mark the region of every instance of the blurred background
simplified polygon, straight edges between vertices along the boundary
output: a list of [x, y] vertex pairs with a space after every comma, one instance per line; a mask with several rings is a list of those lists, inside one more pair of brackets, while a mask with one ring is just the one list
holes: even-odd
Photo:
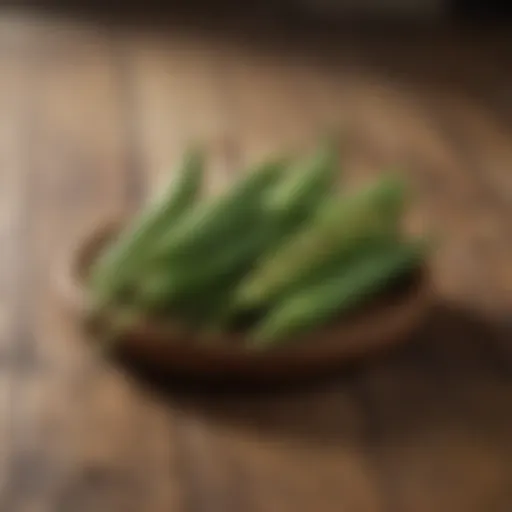
[[[481, 0], [282, 0], [251, 2], [89, 2], [17, 0], [0, 4], [0, 512], [142, 512], [307, 512], [507, 512], [512, 510], [512, 144], [512, 40], [508, 26], [511, 4]], [[134, 211], [168, 177], [188, 141], [203, 140], [210, 154], [209, 186], [214, 193], [224, 187], [245, 164], [278, 149], [304, 150], [316, 143], [319, 132], [338, 129], [347, 182], [361, 181], [391, 167], [405, 174], [415, 194], [410, 225], [427, 226], [439, 234], [439, 249], [430, 261], [435, 304], [427, 322], [407, 344], [379, 357], [342, 368], [335, 378], [285, 391], [249, 394], [236, 387], [216, 393], [208, 383], [185, 391], [172, 376], [160, 383], [96, 356], [67, 310], [57, 287], [63, 264], [85, 229], [121, 211]]]
[[161, 15], [166, 12], [174, 12], [178, 10], [196, 11], [200, 9], [218, 13], [222, 11], [231, 13], [254, 12], [280, 13], [284, 16], [297, 16], [311, 19], [315, 17], [342, 20], [361, 18], [366, 19], [374, 19], [381, 22], [385, 20], [422, 20], [463, 19], [481, 22], [487, 19], [501, 20], [511, 12], [511, 8], [505, 3], [494, 0], [487, 1], [481, 0], [381, 0], [277, 0], [273, 1], [265, 0], [249, 3], [237, 3], [226, 0], [215, 2], [202, 0], [165, 2], [158, 0], [147, 1], [142, 9], [138, 2], [125, 2], [120, 12], [119, 6], [115, 2], [50, 0], [43, 2], [37, 2], [33, 0], [13, 0], [2, 4], [13, 6], [26, 6], [44, 8], [95, 10], [99, 13], [112, 12], [119, 16], [132, 12], [142, 16], [152, 12]]

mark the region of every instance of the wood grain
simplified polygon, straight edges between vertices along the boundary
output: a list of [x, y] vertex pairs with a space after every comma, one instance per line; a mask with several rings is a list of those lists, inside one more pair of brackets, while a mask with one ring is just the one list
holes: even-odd
[[[10, 475], [16, 453], [12, 446], [15, 425], [13, 421], [17, 406], [15, 400], [16, 390], [19, 380], [19, 374], [24, 372], [27, 361], [20, 346], [27, 335], [23, 313], [23, 301], [26, 296], [23, 290], [23, 283], [27, 284], [25, 272], [25, 242], [23, 235], [27, 229], [25, 186], [27, 175], [27, 162], [24, 156], [22, 142], [27, 130], [26, 110], [23, 105], [27, 70], [21, 59], [15, 58], [11, 50], [6, 50], [4, 45], [0, 45], [0, 64], [2, 71], [0, 82], [0, 108], [3, 112], [0, 122], [0, 236], [3, 248], [0, 269], [0, 357], [1, 364], [0, 385], [0, 506], [4, 506], [10, 491]], [[4, 38], [12, 45], [12, 39], [5, 34]]]
[[19, 377], [14, 400], [17, 404], [12, 416], [15, 432], [10, 444], [14, 454], [9, 478], [10, 510], [139, 510], [146, 501], [157, 503], [166, 510], [177, 496], [167, 497], [165, 486], [152, 493], [154, 485], [149, 475], [167, 468], [169, 450], [156, 449], [146, 432], [154, 426], [168, 436], [168, 423], [121, 373], [102, 363], [83, 345], [74, 328], [65, 324], [52, 298], [56, 266], [63, 253], [68, 250], [80, 227], [96, 216], [108, 215], [126, 205], [130, 195], [125, 183], [129, 182], [130, 160], [116, 66], [116, 55], [108, 37], [85, 26], [41, 23], [33, 27], [35, 43], [27, 57], [33, 85], [24, 98], [30, 109], [30, 130], [20, 140], [29, 156], [30, 178], [25, 183], [30, 209], [30, 229], [22, 231], [27, 259], [23, 270], [27, 272], [26, 291], [21, 311], [28, 334], [16, 337], [16, 345], [30, 357], [31, 365]]

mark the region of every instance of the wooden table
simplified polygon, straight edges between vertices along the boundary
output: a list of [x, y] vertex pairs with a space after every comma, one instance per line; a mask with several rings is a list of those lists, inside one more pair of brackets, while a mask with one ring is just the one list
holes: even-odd
[[[0, 230], [2, 253], [0, 272], [0, 511], [133, 512], [310, 512], [507, 512], [512, 510], [512, 106], [511, 40], [502, 35], [467, 32], [368, 37], [308, 31], [265, 31], [254, 24], [173, 24], [153, 32], [132, 24], [111, 24], [92, 18], [84, 24], [62, 17], [3, 12], [0, 18]], [[428, 322], [407, 346], [349, 368], [332, 382], [264, 395], [190, 393], [152, 388], [118, 367], [98, 359], [63, 313], [54, 292], [57, 263], [83, 227], [93, 219], [135, 206], [169, 171], [189, 138], [205, 140], [211, 151], [211, 186], [220, 189], [237, 167], [277, 148], [306, 148], [321, 130], [344, 125], [348, 142], [345, 157], [346, 180], [361, 179], [388, 166], [399, 165], [418, 195], [413, 219], [438, 231], [442, 243], [432, 263], [438, 301]]]

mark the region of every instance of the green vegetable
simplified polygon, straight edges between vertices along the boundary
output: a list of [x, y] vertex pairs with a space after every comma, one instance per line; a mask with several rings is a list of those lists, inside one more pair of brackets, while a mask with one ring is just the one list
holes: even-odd
[[232, 276], [229, 285], [233, 286], [236, 278], [240, 278], [251, 266], [259, 255], [279, 239], [298, 226], [301, 221], [312, 215], [313, 209], [324, 196], [329, 192], [337, 161], [337, 154], [331, 146], [324, 146], [296, 169], [290, 169], [286, 176], [282, 179], [264, 195], [262, 208], [257, 212], [256, 224], [252, 230], [246, 230], [213, 251], [209, 251], [206, 259], [203, 253], [192, 255], [184, 260], [176, 260], [173, 265], [166, 264], [149, 279], [141, 283], [141, 299], [144, 303], [156, 305], [180, 301], [183, 296], [201, 292], [208, 293], [208, 289], [220, 281], [225, 280], [227, 275]]
[[92, 286], [98, 305], [109, 303], [132, 279], [146, 262], [148, 254], [153, 246], [178, 220], [199, 197], [204, 171], [204, 154], [197, 148], [190, 148], [186, 153], [178, 171], [177, 183], [172, 183], [159, 198], [150, 203], [126, 228], [98, 261], [92, 271]]
[[172, 302], [168, 302], [161, 300], [150, 305], [150, 307], [147, 302], [144, 306], [138, 305], [139, 309], [162, 318], [177, 318], [187, 324], [194, 328], [208, 326], [217, 322], [217, 318], [221, 317], [229, 302], [230, 294], [230, 287], [226, 283], [220, 282], [219, 284], [210, 287], [202, 291], [202, 293], [190, 293], [180, 296], [179, 301]]
[[273, 253], [263, 258], [261, 262], [235, 292], [235, 302], [240, 309], [259, 307], [273, 300], [291, 287], [305, 275], [309, 274], [333, 257], [339, 258], [344, 254], [349, 255], [361, 241], [370, 237], [396, 230], [404, 204], [404, 188], [402, 182], [394, 178], [387, 177], [353, 196], [333, 199], [321, 207], [317, 215], [308, 225], [280, 247]]
[[294, 281], [287, 286], [282, 288], [281, 293], [275, 295], [272, 300], [267, 302], [267, 306], [271, 307], [277, 303], [313, 285], [337, 272], [343, 268], [349, 268], [361, 259], [375, 251], [380, 251], [383, 247], [399, 244], [399, 233], [394, 229], [391, 228], [378, 233], [371, 233], [354, 240], [349, 249], [344, 247], [340, 252], [334, 251], [330, 253], [316, 265], [312, 265], [304, 270]]
[[269, 247], [275, 247], [289, 237], [314, 215], [322, 201], [327, 199], [332, 189], [334, 178], [338, 170], [338, 156], [335, 146], [331, 144], [324, 144], [308, 158], [292, 166], [281, 181], [269, 191], [264, 200], [264, 208], [272, 227], [272, 231]]
[[243, 178], [220, 198], [215, 198], [195, 209], [185, 216], [181, 220], [159, 243], [154, 252], [155, 257], [171, 261], [196, 256], [204, 252], [209, 253], [227, 240], [243, 233], [251, 230], [261, 210], [261, 205], [264, 191], [280, 177], [286, 165], [285, 161], [277, 159], [263, 163]]
[[304, 289], [277, 306], [256, 329], [251, 338], [255, 347], [263, 347], [275, 344], [295, 334], [304, 334], [332, 319], [358, 306], [385, 288], [391, 280], [414, 268], [419, 262], [423, 253], [424, 243], [407, 244], [403, 243], [384, 246], [380, 250], [370, 253], [348, 267], [343, 266], [317, 284]]
[[264, 225], [223, 246], [210, 254], [198, 254], [187, 261], [180, 262], [175, 267], [169, 266], [163, 266], [152, 274], [140, 282], [140, 288], [139, 292], [141, 304], [147, 304], [153, 307], [178, 301], [184, 296], [196, 294], [208, 294], [208, 290], [222, 283], [232, 286], [241, 275], [248, 270], [269, 239], [269, 229]]
[[338, 169], [338, 147], [329, 140], [303, 159], [294, 161], [293, 165], [281, 158], [264, 161], [248, 172], [220, 196], [197, 203], [204, 172], [204, 155], [197, 148], [187, 151], [178, 173], [177, 184], [165, 189], [161, 197], [151, 202], [120, 234], [93, 266], [90, 277], [93, 304], [92, 315], [103, 332], [105, 345], [111, 345], [139, 322], [147, 318], [172, 319], [204, 334], [204, 339], [217, 340], [215, 335], [230, 330], [251, 335], [249, 340], [254, 348], [263, 348], [284, 342], [296, 335], [303, 335], [362, 304], [420, 262], [423, 244], [403, 241], [400, 224], [406, 197], [404, 184], [398, 177], [387, 175], [353, 194], [334, 194]]
[[308, 216], [322, 198], [326, 197], [330, 191], [333, 184], [333, 180], [338, 170], [338, 155], [336, 149], [333, 145], [324, 145], [306, 160], [292, 167], [284, 179], [271, 190], [265, 203], [266, 207], [271, 211], [285, 215], [304, 214]]

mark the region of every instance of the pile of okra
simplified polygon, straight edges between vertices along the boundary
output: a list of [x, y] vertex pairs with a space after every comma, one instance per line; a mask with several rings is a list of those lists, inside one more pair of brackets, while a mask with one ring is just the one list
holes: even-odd
[[202, 192], [206, 166], [206, 153], [197, 147], [187, 149], [168, 186], [146, 205], [140, 212], [101, 253], [92, 267], [90, 285], [94, 308], [99, 311], [121, 306], [135, 314], [176, 319], [194, 329], [221, 332], [243, 328], [247, 345], [264, 348], [295, 340], [362, 306], [383, 292], [392, 282], [417, 268], [424, 257], [424, 242], [404, 235], [402, 222], [407, 200], [406, 186], [396, 174], [382, 173], [372, 182], [345, 191], [340, 176], [339, 151], [332, 142], [321, 142], [312, 152], [293, 158], [276, 157], [265, 159], [239, 175], [238, 179], [218, 197], [204, 197]]

